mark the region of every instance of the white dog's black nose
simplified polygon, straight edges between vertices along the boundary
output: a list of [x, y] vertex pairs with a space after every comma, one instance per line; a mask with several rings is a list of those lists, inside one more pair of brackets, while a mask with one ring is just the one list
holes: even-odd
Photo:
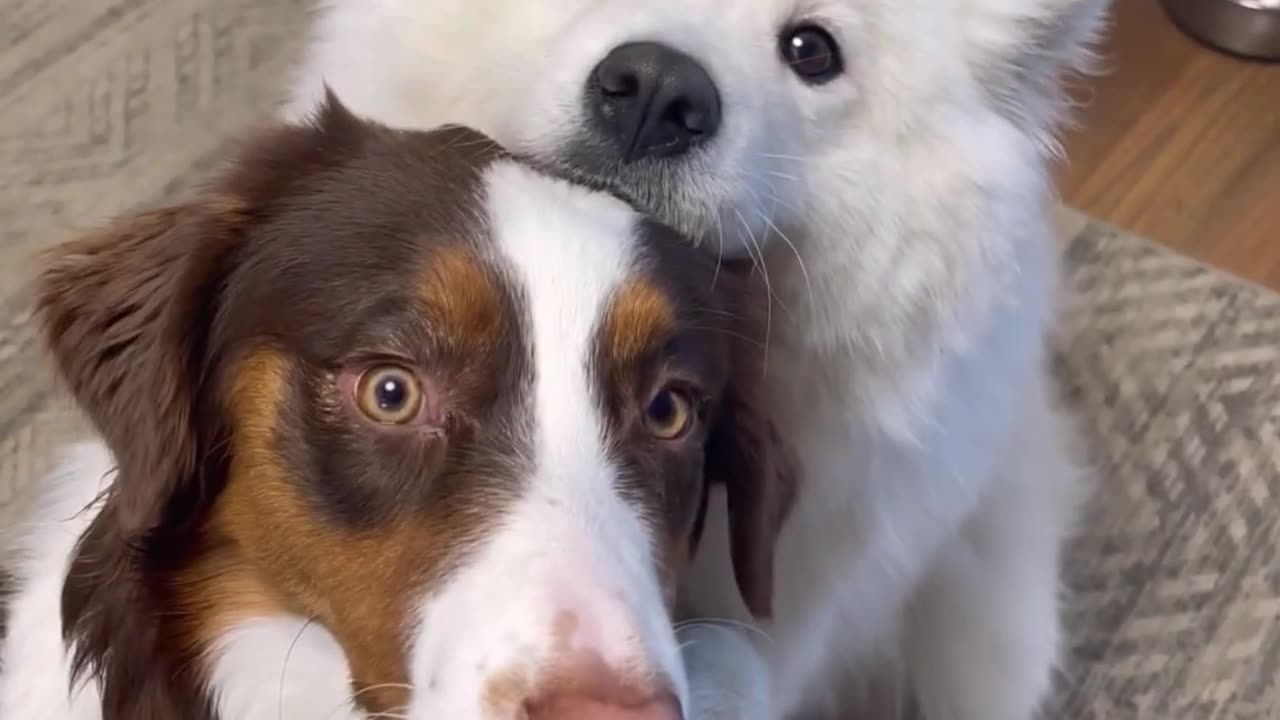
[[588, 84], [588, 101], [591, 105], [595, 121], [604, 135], [615, 143], [624, 162], [630, 162], [645, 157], [667, 157], [680, 154], [697, 144], [714, 136], [720, 125], [720, 99], [716, 85], [703, 67], [691, 57], [663, 44], [643, 42], [620, 45], [613, 50], [595, 67]]

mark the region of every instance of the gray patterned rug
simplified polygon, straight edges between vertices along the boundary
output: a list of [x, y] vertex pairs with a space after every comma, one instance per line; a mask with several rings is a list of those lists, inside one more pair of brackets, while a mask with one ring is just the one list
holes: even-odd
[[[1280, 297], [1205, 268], [1167, 251], [1064, 210], [1071, 298], [1064, 316], [1058, 371], [1068, 395], [1083, 413], [1105, 483], [1081, 539], [1072, 550], [1068, 580], [1072, 654], [1054, 717], [1172, 720], [1280, 718], [1280, 505]], [[85, 432], [84, 424], [52, 387], [28, 313], [32, 253], [135, 204], [169, 198], [209, 168], [226, 136], [270, 109], [306, 21], [306, 0], [0, 0], [0, 405], [0, 532], [23, 513], [32, 481], [48, 468], [54, 447]]]

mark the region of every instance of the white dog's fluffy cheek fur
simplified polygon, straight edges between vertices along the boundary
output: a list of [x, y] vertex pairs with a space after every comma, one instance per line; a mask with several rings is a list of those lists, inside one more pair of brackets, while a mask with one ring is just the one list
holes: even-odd
[[[791, 285], [803, 280], [814, 287], [787, 287], [781, 295], [805, 300], [796, 308], [810, 320], [800, 324], [812, 332], [833, 334], [809, 338], [826, 347], [852, 341], [878, 342], [877, 352], [899, 353], [896, 342], [937, 341], [939, 326], [961, 327], [977, 335], [992, 303], [1008, 288], [1015, 252], [997, 219], [1037, 224], [1045, 185], [1033, 145], [1002, 117], [982, 109], [938, 107], [935, 118], [911, 137], [891, 138], [862, 127], [845, 133], [846, 143], [809, 163], [808, 196], [803, 206], [808, 222], [797, 254], [806, 263], [805, 273], [785, 272]], [[778, 265], [793, 261], [790, 249], [771, 248]]]

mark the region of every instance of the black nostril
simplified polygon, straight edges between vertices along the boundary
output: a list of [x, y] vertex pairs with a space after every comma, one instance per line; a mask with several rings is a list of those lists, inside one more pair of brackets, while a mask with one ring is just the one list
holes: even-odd
[[716, 85], [704, 68], [692, 58], [668, 46], [657, 43], [631, 43], [614, 48], [594, 69], [587, 88], [595, 122], [604, 135], [611, 140], [625, 163], [645, 157], [667, 157], [682, 154], [693, 146], [714, 136], [720, 125], [720, 99]]
[[692, 134], [703, 134], [713, 130], [710, 114], [694, 106], [691, 102], [681, 99], [671, 104], [665, 112], [664, 121], [681, 125]]
[[620, 98], [633, 97], [638, 94], [640, 87], [640, 81], [636, 74], [625, 68], [604, 68], [598, 75], [599, 88], [604, 95], [611, 98]]

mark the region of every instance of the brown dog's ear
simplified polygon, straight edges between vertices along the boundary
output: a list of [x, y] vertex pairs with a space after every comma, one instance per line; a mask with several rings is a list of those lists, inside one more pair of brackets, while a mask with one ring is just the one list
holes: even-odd
[[223, 268], [247, 218], [248, 207], [235, 199], [225, 198], [134, 214], [117, 220], [106, 229], [53, 248], [38, 282], [36, 303], [56, 364], [75, 396], [115, 456], [120, 475], [107, 504], [127, 534], [146, 532], [157, 524], [179, 484], [194, 474], [199, 450], [193, 427], [193, 389], [198, 382], [205, 334]]
[[707, 484], [723, 484], [726, 488], [727, 508], [733, 569], [742, 598], [753, 615], [762, 618], [772, 615], [774, 547], [795, 495], [795, 479], [793, 466], [772, 424], [760, 415], [739, 387], [731, 387], [722, 401], [717, 420], [709, 435], [706, 452], [705, 475]]
[[180, 485], [197, 472], [201, 451], [193, 422], [195, 396], [207, 358], [204, 345], [222, 281], [250, 223], [269, 212], [275, 199], [291, 194], [300, 181], [323, 168], [337, 166], [358, 150], [370, 127], [351, 113], [330, 92], [306, 125], [272, 125], [246, 138], [229, 169], [200, 197], [183, 205], [124, 216], [103, 230], [52, 249], [38, 284], [37, 303], [57, 366], [114, 455], [120, 469], [107, 505], [121, 531], [131, 535], [151, 530], [160, 522]]
[[[719, 260], [721, 286], [732, 310], [723, 316], [731, 320], [730, 382], [719, 405], [707, 442], [704, 469], [705, 491], [715, 484], [725, 485], [732, 566], [741, 597], [750, 612], [759, 619], [772, 615], [775, 546], [797, 491], [796, 463], [769, 418], [761, 413], [758, 387], [764, 382], [767, 345], [756, 338], [767, 325], [770, 293], [753, 260]], [[693, 542], [701, 532], [709, 499], [705, 494]]]

